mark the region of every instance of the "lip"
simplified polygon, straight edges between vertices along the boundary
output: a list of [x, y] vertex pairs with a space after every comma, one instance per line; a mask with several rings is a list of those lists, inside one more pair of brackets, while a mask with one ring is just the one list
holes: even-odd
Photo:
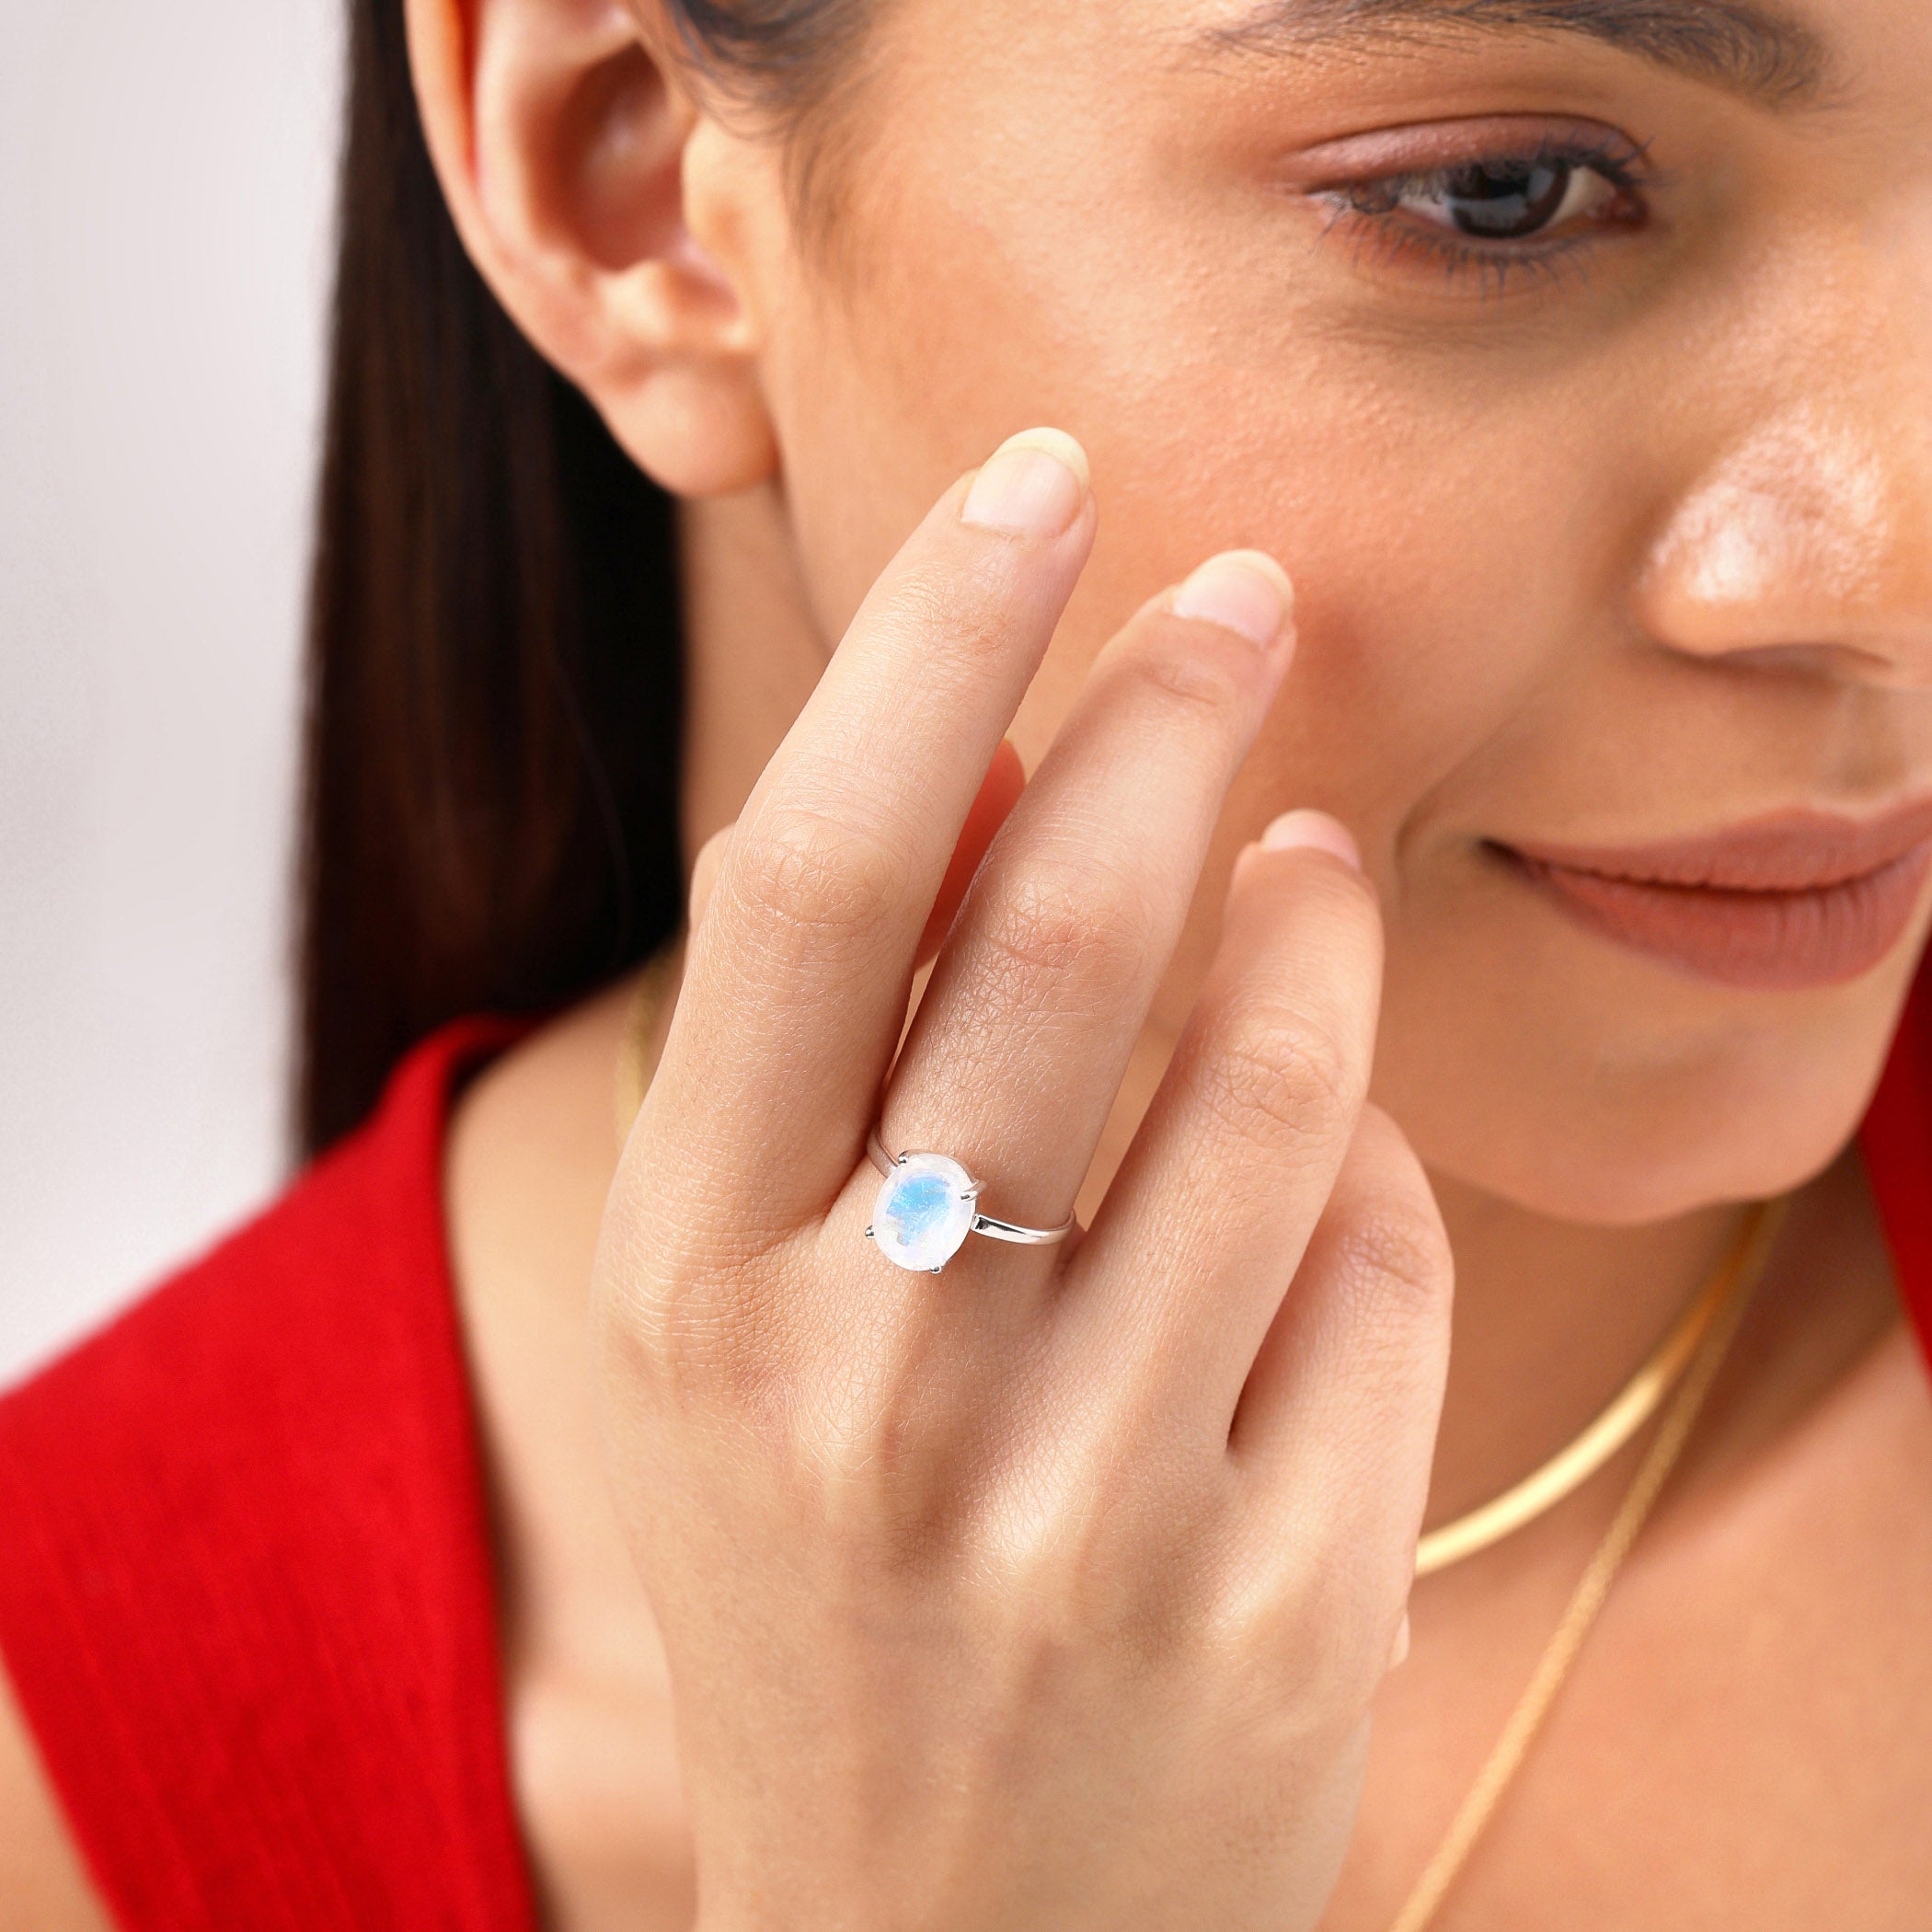
[[1643, 845], [1603, 847], [1490, 842], [1488, 848], [1553, 905], [1586, 929], [1708, 981], [1754, 990], [1805, 990], [1843, 983], [1873, 970], [1892, 953], [1913, 923], [1932, 863], [1932, 798], [1865, 821], [1810, 811], [1776, 813], [1708, 835]]

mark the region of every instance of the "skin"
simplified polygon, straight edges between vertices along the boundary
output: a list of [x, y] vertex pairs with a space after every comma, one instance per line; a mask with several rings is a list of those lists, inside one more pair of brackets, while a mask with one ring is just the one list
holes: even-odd
[[[1587, 1421], [1685, 1303], [1750, 1199], [1798, 1190], [1789, 1227], [1672, 1496], [1630, 1561], [1548, 1732], [1442, 1924], [1905, 1927], [1931, 1889], [1932, 1673], [1919, 1631], [1932, 1573], [1932, 1420], [1851, 1138], [1925, 937], [1927, 908], [1880, 968], [1823, 990], [1740, 992], [1585, 934], [1489, 862], [1484, 840], [1627, 845], [1712, 831], [1797, 804], [1863, 816], [1932, 789], [1931, 24], [1909, 0], [1814, 0], [1799, 11], [1834, 69], [1815, 98], [1770, 105], [1570, 34], [1478, 33], [1203, 58], [1187, 43], [1240, 13], [1219, 1], [905, 0], [874, 38], [808, 205], [756, 116], [694, 92], [650, 14], [542, 0], [411, 0], [411, 45], [431, 144], [465, 242], [515, 318], [691, 510], [687, 826], [703, 917], [647, 1108], [619, 1166], [609, 1117], [623, 988], [549, 1028], [470, 1089], [450, 1144], [451, 1230], [502, 1528], [512, 1763], [546, 1909], [559, 1926], [689, 1925], [814, 1922], [945, 1924], [1384, 1926], [1435, 1844], [1621, 1494], [1627, 1455], [1528, 1532], [1413, 1591], [1413, 1653], [1385, 1683], [1414, 1533], [1501, 1490]], [[1447, 266], [1427, 228], [1319, 204], [1317, 146], [1401, 126], [1458, 142], [1488, 118], [1612, 130], [1655, 165], [1642, 222], [1585, 226], [1540, 264]], [[892, 1140], [956, 1149], [1015, 1217], [1089, 1225], [1072, 1254], [970, 1244], [938, 1283], [891, 1274], [859, 1239], [876, 1182], [860, 1154], [938, 877], [1003, 732], [1033, 776], [937, 966], [888, 1098]], [[1064, 531], [1026, 537], [961, 524], [968, 474], [1011, 431], [1043, 421], [1080, 438], [1093, 485]], [[34, 1925], [98, 1924], [17, 1727], [0, 1713], [0, 1802]], [[1230, 545], [1278, 557], [1295, 583], [1292, 634], [1265, 652], [1171, 610], [1170, 586]], [[1252, 850], [1277, 813], [1313, 805], [1349, 827], [1366, 877], [1320, 849]], [[1075, 1604], [1047, 1671], [1011, 1605]], [[996, 1777], [962, 1741], [1002, 1737]]]

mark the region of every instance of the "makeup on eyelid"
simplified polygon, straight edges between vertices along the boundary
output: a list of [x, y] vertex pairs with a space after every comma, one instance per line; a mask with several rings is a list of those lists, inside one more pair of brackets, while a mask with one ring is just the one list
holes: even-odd
[[1605, 123], [1563, 117], [1511, 115], [1403, 126], [1326, 141], [1292, 157], [1280, 171], [1283, 185], [1328, 212], [1328, 226], [1373, 242], [1394, 260], [1409, 253], [1452, 270], [1469, 270], [1499, 282], [1515, 268], [1547, 268], [1579, 246], [1639, 231], [1649, 221], [1647, 191], [1662, 181], [1642, 145]]

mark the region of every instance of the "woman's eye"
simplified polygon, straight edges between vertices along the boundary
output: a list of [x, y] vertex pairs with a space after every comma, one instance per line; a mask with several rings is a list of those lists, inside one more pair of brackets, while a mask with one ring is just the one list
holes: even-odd
[[1576, 220], [1599, 218], [1619, 200], [1620, 188], [1593, 168], [1559, 158], [1514, 161], [1482, 162], [1443, 172], [1420, 182], [1402, 182], [1389, 208], [1478, 240], [1523, 242], [1565, 227]]
[[1315, 191], [1340, 221], [1374, 233], [1392, 247], [1422, 246], [1450, 257], [1505, 269], [1512, 261], [1528, 262], [1598, 233], [1642, 226], [1648, 209], [1638, 184], [1638, 159], [1598, 153], [1582, 155], [1547, 151], [1513, 155], [1493, 155], [1428, 170], [1342, 183]]

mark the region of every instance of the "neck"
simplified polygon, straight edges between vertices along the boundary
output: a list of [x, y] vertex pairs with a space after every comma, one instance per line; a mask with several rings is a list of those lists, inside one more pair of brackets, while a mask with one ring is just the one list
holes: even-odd
[[1450, 1233], [1459, 1277], [1452, 1362], [1429, 1511], [1431, 1526], [1478, 1506], [1562, 1447], [1600, 1411], [1701, 1291], [1737, 1239], [1744, 1210], [1714, 1207], [1643, 1227], [1606, 1230], [1551, 1220], [1438, 1173], [1431, 1177]]

